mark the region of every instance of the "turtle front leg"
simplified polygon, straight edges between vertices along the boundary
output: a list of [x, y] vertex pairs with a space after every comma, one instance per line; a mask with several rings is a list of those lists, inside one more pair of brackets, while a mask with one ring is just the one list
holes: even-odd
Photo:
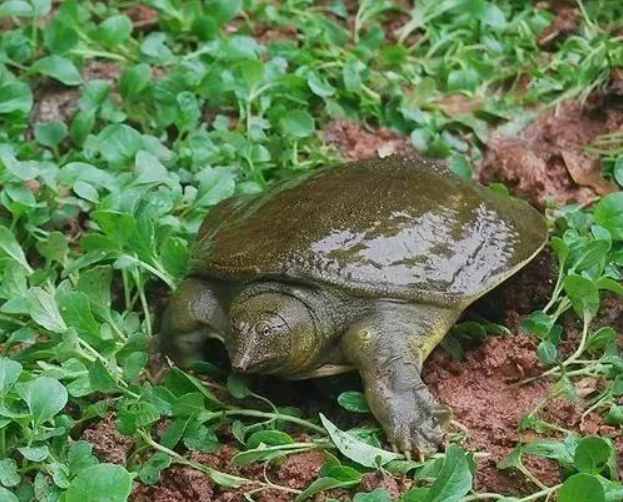
[[204, 351], [205, 342], [210, 336], [225, 337], [228, 332], [228, 318], [224, 303], [224, 296], [217, 285], [197, 278], [188, 278], [183, 281], [174, 293], [164, 314], [160, 338], [160, 347], [164, 354], [171, 358], [175, 363], [183, 367], [188, 367], [192, 364], [201, 360], [205, 356]]
[[389, 441], [409, 458], [415, 450], [422, 456], [436, 451], [443, 438], [443, 428], [449, 420], [449, 410], [436, 401], [421, 378], [422, 363], [459, 316], [455, 311], [434, 306], [385, 302], [381, 302], [372, 313], [349, 328], [343, 339], [343, 353], [358, 368], [364, 384], [366, 397], [373, 413], [384, 429]]

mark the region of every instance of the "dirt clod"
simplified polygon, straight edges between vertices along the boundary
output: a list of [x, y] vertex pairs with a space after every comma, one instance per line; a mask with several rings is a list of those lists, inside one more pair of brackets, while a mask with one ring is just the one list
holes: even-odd
[[565, 204], [574, 202], [587, 203], [599, 196], [616, 190], [615, 185], [603, 177], [601, 162], [583, 150], [599, 135], [619, 130], [623, 125], [623, 104], [608, 95], [594, 98], [585, 104], [566, 102], [539, 115], [533, 123], [516, 136], [506, 134], [503, 129], [494, 131], [487, 142], [485, 157], [477, 167], [480, 182], [487, 183], [500, 181], [510, 186], [517, 196], [528, 200], [540, 207], [545, 207], [549, 201]]
[[396, 153], [408, 153], [414, 151], [409, 138], [402, 136], [398, 133], [385, 128], [381, 128], [375, 131], [368, 130], [361, 126], [343, 119], [336, 119], [327, 124], [323, 131], [323, 135], [326, 142], [335, 146], [344, 160], [353, 161], [376, 157], [383, 158]]
[[186, 468], [172, 468], [162, 472], [161, 479], [156, 485], [151, 486], [140, 484], [136, 487], [131, 499], [132, 502], [195, 502], [212, 501], [214, 493], [214, 486], [209, 477], [202, 473]]
[[84, 431], [82, 438], [93, 445], [93, 453], [103, 462], [118, 464], [126, 464], [128, 456], [134, 445], [133, 439], [123, 435], [117, 430], [114, 424], [114, 415], [109, 415], [105, 419]]

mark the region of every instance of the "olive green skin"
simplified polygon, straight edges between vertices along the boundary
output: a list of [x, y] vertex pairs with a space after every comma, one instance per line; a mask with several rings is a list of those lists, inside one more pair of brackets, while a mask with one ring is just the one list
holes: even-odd
[[288, 378], [307, 378], [356, 369], [361, 373], [369, 405], [394, 445], [406, 453], [433, 451], [442, 439], [442, 428], [449, 415], [432, 397], [420, 377], [422, 363], [467, 306], [521, 268], [541, 250], [547, 239], [547, 228], [541, 215], [527, 204], [461, 179], [439, 163], [413, 156], [368, 160], [323, 170], [276, 184], [265, 193], [233, 197], [213, 208], [202, 225], [193, 252], [189, 276], [174, 295], [163, 324], [162, 347], [179, 364], [186, 365], [203, 357], [201, 348], [207, 336], [217, 336], [225, 342], [235, 370], [246, 372], [275, 374]]

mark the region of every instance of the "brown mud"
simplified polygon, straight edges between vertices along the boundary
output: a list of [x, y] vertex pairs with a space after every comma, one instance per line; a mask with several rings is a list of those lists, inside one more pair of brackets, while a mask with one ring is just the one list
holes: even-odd
[[82, 435], [82, 439], [87, 441], [93, 445], [93, 453], [98, 457], [101, 462], [113, 463], [123, 465], [127, 463], [128, 457], [134, 446], [134, 442], [130, 437], [122, 435], [115, 427], [113, 415], [109, 415], [101, 421], [86, 429]]
[[372, 157], [386, 157], [391, 155], [412, 152], [413, 148], [409, 138], [389, 129], [383, 128], [377, 130], [367, 129], [363, 126], [343, 119], [337, 119], [328, 123], [324, 128], [322, 133], [325, 141], [336, 148], [343, 159], [347, 161], [361, 160]]
[[600, 160], [585, 149], [600, 135], [621, 131], [623, 126], [623, 97], [616, 88], [617, 74], [613, 74], [613, 84], [608, 93], [593, 96], [583, 104], [573, 101], [564, 102], [539, 114], [532, 124], [516, 135], [507, 134], [504, 128], [494, 131], [487, 142], [484, 159], [477, 167], [478, 178], [482, 183], [503, 182], [519, 197], [526, 199], [542, 209], [550, 203], [562, 204], [577, 203], [588, 204], [597, 197], [618, 190], [613, 182], [604, 178]]

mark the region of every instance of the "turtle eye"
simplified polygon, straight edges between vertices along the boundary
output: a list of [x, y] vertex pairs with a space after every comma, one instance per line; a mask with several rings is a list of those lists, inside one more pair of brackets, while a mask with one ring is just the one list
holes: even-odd
[[262, 335], [262, 336], [266, 336], [270, 335], [271, 331], [271, 326], [268, 322], [262, 321], [257, 324], [255, 328], [256, 333]]

